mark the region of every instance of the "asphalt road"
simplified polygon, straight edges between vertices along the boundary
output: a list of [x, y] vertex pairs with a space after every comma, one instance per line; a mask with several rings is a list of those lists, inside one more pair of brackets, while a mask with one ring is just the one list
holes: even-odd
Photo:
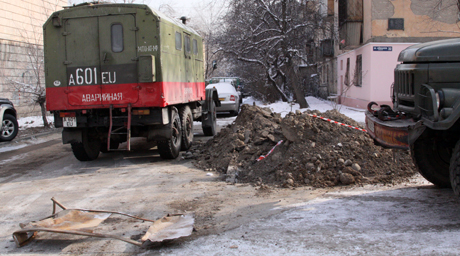
[[[219, 174], [206, 172], [194, 168], [192, 162], [181, 158], [167, 161], [160, 158], [154, 145], [138, 140], [134, 143], [132, 152], [118, 152], [101, 155], [95, 162], [80, 162], [74, 158], [69, 145], [61, 145], [60, 134], [52, 134], [33, 142], [26, 142], [24, 147], [0, 153], [0, 213], [2, 217], [0, 224], [0, 254], [17, 255], [186, 255], [459, 255], [460, 215], [459, 201], [449, 189], [437, 189], [418, 175], [410, 182], [394, 186], [339, 187], [332, 189], [313, 189], [309, 188], [261, 190], [246, 184], [227, 184]], [[194, 213], [196, 230], [191, 236], [160, 244], [148, 250], [117, 240], [92, 238], [59, 234], [39, 233], [34, 241], [23, 247], [17, 248], [11, 234], [19, 228], [19, 224], [41, 219], [50, 215], [52, 211], [52, 196], [68, 208], [77, 208], [119, 211], [150, 219], [157, 219], [169, 213]], [[129, 238], [141, 236], [149, 226], [143, 222], [138, 223], [122, 218], [115, 218], [96, 230]], [[207, 138], [197, 133], [196, 140]]]

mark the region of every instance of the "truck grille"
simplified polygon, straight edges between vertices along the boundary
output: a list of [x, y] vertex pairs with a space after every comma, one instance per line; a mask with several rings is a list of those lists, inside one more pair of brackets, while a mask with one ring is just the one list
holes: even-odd
[[400, 105], [411, 107], [414, 107], [415, 94], [414, 89], [414, 73], [413, 73], [409, 71], [401, 71], [397, 70], [396, 72], [395, 70], [395, 79], [394, 92]]

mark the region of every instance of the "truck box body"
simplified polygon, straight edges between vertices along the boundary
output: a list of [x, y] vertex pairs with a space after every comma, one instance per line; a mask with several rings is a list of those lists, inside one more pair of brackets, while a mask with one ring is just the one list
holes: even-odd
[[108, 108], [111, 104], [115, 107], [125, 107], [130, 103], [132, 108], [158, 107], [204, 100], [205, 92], [203, 65], [202, 39], [191, 29], [152, 10], [147, 5], [107, 4], [94, 5], [86, 4], [54, 13], [44, 25], [45, 74], [48, 111]]

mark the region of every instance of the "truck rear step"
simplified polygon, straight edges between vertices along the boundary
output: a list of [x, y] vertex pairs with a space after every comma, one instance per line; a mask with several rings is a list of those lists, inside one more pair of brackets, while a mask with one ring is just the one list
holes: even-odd
[[[131, 129], [131, 104], [128, 104], [128, 115], [126, 116], [113, 116], [113, 105], [110, 105], [110, 123], [107, 142], [107, 150], [110, 151], [130, 151]], [[111, 145], [110, 144], [112, 135], [123, 135], [126, 134], [127, 138], [126, 143], [127, 141], [127, 147], [124, 149], [111, 149]], [[123, 126], [113, 130], [113, 120], [114, 118], [127, 119]], [[126, 132], [125, 132], [121, 130], [126, 129]]]

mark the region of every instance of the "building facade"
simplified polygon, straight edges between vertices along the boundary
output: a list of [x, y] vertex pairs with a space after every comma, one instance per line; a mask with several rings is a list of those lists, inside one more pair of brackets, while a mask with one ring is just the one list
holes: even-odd
[[37, 94], [44, 92], [43, 50], [43, 35], [42, 26], [48, 17], [55, 11], [59, 10], [68, 5], [66, 0], [19, 0], [15, 1], [7, 0], [0, 0], [0, 97], [8, 98], [12, 100], [16, 107], [20, 116], [36, 115], [40, 115], [40, 108], [35, 101]]
[[458, 37], [460, 32], [458, 24], [459, 20], [459, 8], [456, 0], [336, 0], [335, 11], [339, 39], [336, 45], [336, 84], [339, 101], [344, 105], [361, 108], [365, 108], [370, 101], [374, 101], [378, 103], [391, 105], [391, 88], [394, 78], [394, 71], [399, 53], [404, 49], [413, 44], [454, 37]]

